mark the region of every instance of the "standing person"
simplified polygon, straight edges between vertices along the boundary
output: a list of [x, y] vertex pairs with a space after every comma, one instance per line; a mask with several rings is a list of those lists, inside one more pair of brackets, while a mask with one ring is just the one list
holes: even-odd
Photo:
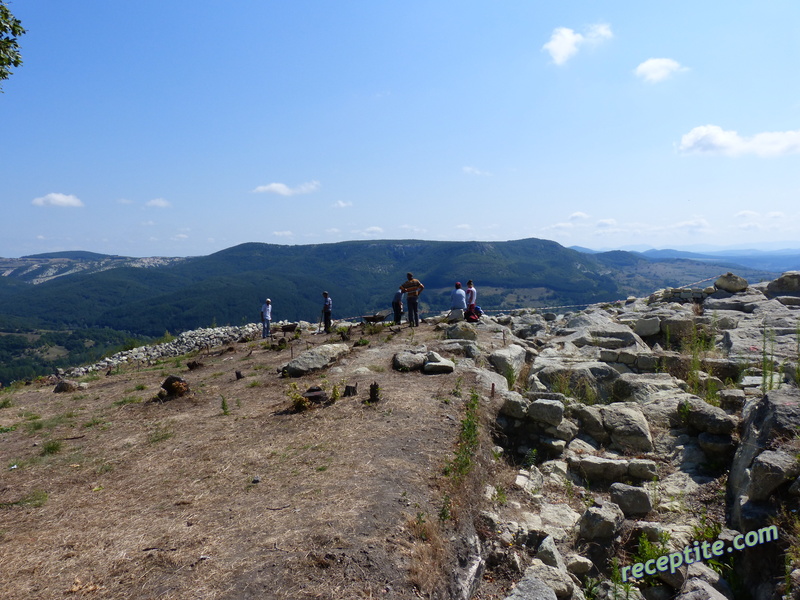
[[268, 297], [262, 306], [261, 310], [262, 332], [262, 340], [268, 337], [272, 338], [271, 329], [271, 312], [272, 308], [271, 301]]
[[392, 302], [392, 306], [394, 314], [394, 325], [400, 325], [402, 317], [403, 309], [403, 305], [402, 301], [403, 295], [403, 289], [399, 288], [395, 294]]
[[324, 298], [323, 308], [322, 309], [324, 321], [324, 330], [326, 334], [330, 333], [331, 327], [332, 304], [332, 300], [326, 290], [322, 294]]
[[409, 327], [419, 327], [418, 301], [419, 296], [424, 289], [424, 285], [409, 272], [407, 275], [407, 280], [401, 284], [400, 289], [404, 291], [407, 295], [407, 299], [409, 319]]
[[477, 291], [474, 285], [472, 280], [468, 280], [467, 285], [466, 296], [467, 308], [474, 309], [477, 299]]

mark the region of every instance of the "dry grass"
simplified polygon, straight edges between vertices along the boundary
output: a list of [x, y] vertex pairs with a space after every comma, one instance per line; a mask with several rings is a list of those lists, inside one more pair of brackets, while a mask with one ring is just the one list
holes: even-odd
[[[20, 600], [77, 597], [141, 599], [340, 598], [406, 598], [440, 588], [450, 554], [437, 517], [442, 497], [441, 468], [452, 455], [463, 401], [443, 402], [434, 398], [437, 385], [453, 389], [456, 375], [429, 377], [416, 373], [397, 373], [391, 369], [391, 355], [408, 340], [409, 330], [401, 330], [389, 345], [357, 347], [345, 361], [343, 373], [312, 375], [296, 380], [301, 391], [318, 384], [330, 392], [334, 382], [359, 383], [360, 396], [301, 413], [294, 412], [287, 393], [290, 382], [277, 376], [277, 366], [289, 360], [289, 350], [278, 353], [250, 343], [204, 359], [204, 367], [189, 371], [170, 362], [148, 371], [125, 371], [90, 382], [88, 392], [53, 395], [51, 385], [9, 391], [10, 405], [0, 410], [0, 428], [17, 427], [0, 434], [0, 586], [3, 596]], [[190, 394], [163, 403], [151, 402], [167, 372], [187, 378]], [[361, 402], [373, 380], [380, 383], [383, 400], [368, 407]], [[53, 425], [35, 430], [25, 429], [26, 415], [36, 413]], [[436, 338], [432, 328], [424, 326], [415, 331], [415, 344]], [[427, 515], [425, 529], [416, 532], [408, 523], [419, 511]], [[60, 452], [42, 455], [41, 446], [50, 439], [61, 442]], [[355, 368], [384, 366], [363, 379], [349, 375]], [[323, 337], [311, 336], [295, 342], [295, 355]], [[47, 493], [41, 506], [22, 501], [37, 494]], [[460, 513], [465, 501], [454, 493]], [[51, 420], [66, 413], [74, 415], [71, 419]], [[224, 395], [229, 415], [220, 410]], [[237, 381], [236, 369], [246, 376]]]

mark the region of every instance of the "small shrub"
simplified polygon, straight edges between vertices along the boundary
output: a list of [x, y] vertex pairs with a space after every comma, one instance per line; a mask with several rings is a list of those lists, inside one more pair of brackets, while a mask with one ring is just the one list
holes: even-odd
[[363, 337], [354, 342], [354, 346], [365, 346], [370, 344], [370, 341]]
[[225, 397], [221, 395], [221, 406], [222, 414], [226, 416], [230, 414], [229, 408]]

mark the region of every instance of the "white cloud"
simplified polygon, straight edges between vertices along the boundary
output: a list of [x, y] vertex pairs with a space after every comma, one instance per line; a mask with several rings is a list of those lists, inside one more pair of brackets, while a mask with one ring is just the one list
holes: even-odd
[[176, 240], [184, 240], [189, 238], [189, 236], [185, 234], [177, 234], [171, 239]]
[[584, 220], [591, 218], [589, 217], [591, 216], [586, 213], [581, 211], [579, 211], [572, 213], [569, 217], [570, 222], [571, 221]]
[[150, 220], [148, 221], [141, 222], [141, 225], [149, 227], [150, 226], [155, 226], [157, 222]]
[[738, 212], [733, 216], [736, 218], [757, 218], [760, 216], [757, 212], [750, 210], [744, 210]]
[[329, 234], [339, 234], [341, 231], [337, 228], [330, 228], [325, 230], [325, 232]]
[[293, 236], [293, 232], [291, 231], [286, 230], [284, 231], [274, 231], [272, 232], [274, 236], [279, 237], [289, 237]]
[[784, 213], [780, 211], [772, 211], [768, 213], [767, 213], [766, 217], [770, 219], [781, 219], [785, 218], [785, 213]]
[[134, 202], [128, 199], [122, 198], [121, 198], [117, 200], [117, 203], [121, 204], [126, 205], [134, 204]]
[[427, 229], [409, 225], [405, 224], [406, 225], [401, 225], [400, 228], [401, 229], [407, 230], [415, 234], [422, 234], [427, 233]]
[[609, 228], [614, 227], [617, 225], [617, 221], [612, 218], [608, 218], [610, 219], [603, 219], [598, 221], [597, 223], [597, 227], [600, 228]]
[[460, 224], [455, 226], [455, 229], [466, 230], [470, 230], [471, 228], [472, 227], [468, 224]]
[[366, 228], [363, 233], [370, 235], [379, 234], [383, 233], [384, 230], [380, 227], [376, 226]]
[[332, 206], [334, 208], [343, 208], [350, 207], [352, 206], [352, 202], [346, 202], [341, 200], [337, 200]]
[[471, 166], [462, 166], [462, 172], [469, 175], [484, 176], [490, 176], [493, 174], [489, 172], [481, 170]]
[[732, 156], [738, 156], [750, 154], [762, 157], [773, 157], [791, 154], [800, 153], [800, 130], [781, 132], [766, 132], [757, 134], [749, 138], [743, 138], [735, 131], [727, 131], [718, 126], [712, 125], [696, 127], [682, 137], [679, 150], [684, 153], [693, 153]]
[[148, 207], [163, 208], [167, 208], [172, 205], [166, 200], [162, 198], [157, 198], [149, 201], [144, 204]]
[[259, 186], [254, 189], [252, 193], [271, 193], [283, 196], [291, 196], [311, 193], [314, 192], [320, 188], [320, 183], [315, 180], [304, 183], [292, 188], [282, 183], [271, 183], [267, 185]]
[[84, 207], [83, 202], [75, 196], [58, 193], [50, 193], [42, 197], [36, 198], [32, 201], [32, 205], [41, 206], [79, 207]]
[[575, 55], [584, 44], [598, 44], [605, 40], [613, 38], [613, 34], [609, 25], [605, 24], [595, 24], [588, 27], [585, 35], [565, 27], [559, 27], [554, 30], [549, 41], [543, 45], [542, 50], [547, 51], [556, 65], [562, 65]]
[[681, 66], [676, 60], [665, 58], [653, 58], [645, 61], [638, 65], [634, 71], [637, 76], [650, 83], [655, 83], [660, 82], [668, 78], [674, 73], [688, 70], [688, 68]]

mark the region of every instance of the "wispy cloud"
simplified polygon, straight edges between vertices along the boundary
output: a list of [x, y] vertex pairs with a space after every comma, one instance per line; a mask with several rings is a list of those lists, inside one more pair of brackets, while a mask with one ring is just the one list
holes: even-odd
[[168, 208], [172, 205], [168, 201], [162, 198], [158, 198], [147, 201], [144, 205], [148, 207], [161, 208]]
[[118, 205], [119, 204], [128, 205], [135, 203], [133, 201], [125, 198], [121, 198], [117, 200]]
[[469, 175], [482, 176], [490, 176], [493, 174], [490, 172], [481, 170], [477, 168], [470, 166], [462, 166], [462, 172]]
[[559, 27], [552, 32], [550, 40], [542, 46], [542, 50], [548, 52], [556, 65], [563, 65], [579, 51], [582, 46], [598, 44], [614, 37], [609, 24], [595, 24], [588, 27], [584, 35], [569, 28]]
[[591, 217], [587, 213], [579, 211], [573, 213], [569, 216], [569, 220], [572, 221], [576, 221], [589, 219]]
[[360, 235], [366, 237], [374, 237], [383, 234], [384, 232], [383, 228], [376, 226], [372, 226], [361, 230], [353, 230], [352, 233]]
[[427, 233], [427, 229], [416, 226], [405, 224], [400, 226], [400, 229], [407, 230], [415, 234], [422, 234]]
[[59, 193], [50, 193], [42, 197], [35, 198], [32, 202], [33, 205], [40, 206], [76, 207], [83, 207], [84, 205], [82, 201], [74, 195], [70, 195]]
[[455, 229], [466, 230], [470, 230], [471, 228], [472, 227], [468, 224], [459, 224], [454, 227]]
[[617, 221], [612, 218], [607, 219], [602, 219], [597, 222], [597, 227], [603, 229], [611, 228], [617, 226]]
[[637, 76], [650, 83], [658, 83], [668, 78], [675, 73], [689, 70], [675, 60], [667, 58], [651, 58], [638, 65], [634, 71]]
[[311, 193], [317, 191], [320, 187], [320, 183], [313, 179], [312, 181], [301, 184], [293, 188], [283, 183], [272, 183], [256, 187], [252, 192], [255, 193], [270, 193], [285, 196], [291, 196]]
[[273, 231], [272, 234], [277, 237], [290, 237], [294, 235], [292, 231], [286, 230], [282, 231]]
[[331, 206], [334, 208], [344, 208], [351, 207], [353, 202], [338, 200]]
[[762, 157], [774, 157], [798, 153], [800, 152], [800, 131], [770, 132], [760, 133], [748, 138], [742, 137], [735, 131], [724, 130], [720, 127], [715, 125], [705, 125], [693, 129], [682, 137], [679, 147], [679, 152], [729, 156], [755, 155]]

